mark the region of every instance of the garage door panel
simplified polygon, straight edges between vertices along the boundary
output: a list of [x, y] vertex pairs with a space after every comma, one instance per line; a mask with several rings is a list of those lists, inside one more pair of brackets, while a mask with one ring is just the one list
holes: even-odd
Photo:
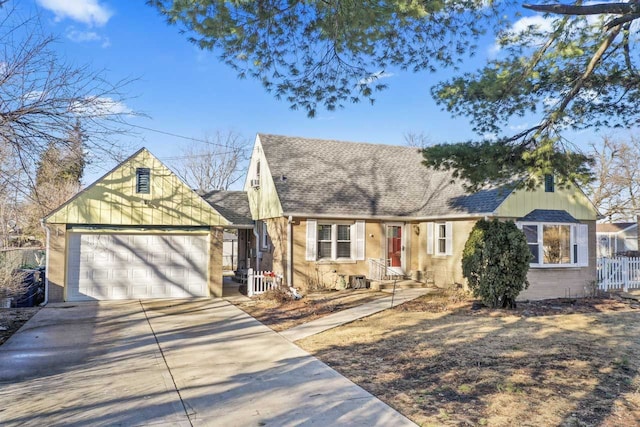
[[208, 254], [208, 235], [148, 235], [93, 233], [70, 233], [68, 251], [67, 300], [108, 299], [131, 299], [208, 296], [207, 276], [209, 255]]

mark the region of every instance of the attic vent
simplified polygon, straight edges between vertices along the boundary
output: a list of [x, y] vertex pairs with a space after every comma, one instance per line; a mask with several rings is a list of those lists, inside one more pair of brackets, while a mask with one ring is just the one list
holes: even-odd
[[545, 174], [544, 176], [545, 192], [554, 192], [554, 176], [551, 174]]
[[145, 194], [150, 194], [150, 168], [136, 168], [136, 193]]

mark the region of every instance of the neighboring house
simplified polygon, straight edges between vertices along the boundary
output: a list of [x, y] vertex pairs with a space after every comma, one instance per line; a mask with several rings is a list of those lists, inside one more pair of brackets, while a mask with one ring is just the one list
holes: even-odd
[[241, 192], [211, 192], [206, 199], [197, 194], [146, 149], [141, 149], [108, 173], [44, 218], [47, 234], [47, 289], [49, 301], [201, 297], [222, 295], [222, 263], [223, 229], [252, 228], [246, 194]]
[[529, 274], [530, 288], [521, 294], [522, 300], [581, 295], [595, 276], [595, 234], [597, 211], [580, 189], [555, 187], [552, 175], [534, 191], [516, 190], [507, 187], [489, 188], [470, 194], [447, 172], [428, 169], [422, 163], [421, 154], [415, 148], [290, 137], [260, 134], [256, 138], [244, 188], [248, 195], [252, 216], [257, 222], [250, 239], [247, 265], [262, 270], [271, 270], [283, 275], [287, 283], [300, 287], [311, 287], [320, 283], [331, 285], [354, 276], [378, 277], [382, 268], [394, 275], [433, 280], [440, 287], [464, 282], [461, 271], [462, 249], [475, 222], [484, 217], [516, 221], [526, 234], [534, 257]]
[[638, 222], [622, 222], [618, 223], [607, 223], [597, 224], [596, 228], [597, 246], [597, 257], [613, 257], [619, 254], [623, 254], [638, 251]]

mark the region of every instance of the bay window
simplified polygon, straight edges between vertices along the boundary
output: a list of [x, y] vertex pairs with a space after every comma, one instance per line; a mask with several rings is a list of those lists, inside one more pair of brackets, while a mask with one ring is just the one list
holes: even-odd
[[588, 235], [587, 224], [544, 223], [519, 223], [518, 225], [525, 235], [530, 250], [533, 256], [530, 265], [534, 267], [553, 266], [559, 267], [584, 266], [588, 265]]

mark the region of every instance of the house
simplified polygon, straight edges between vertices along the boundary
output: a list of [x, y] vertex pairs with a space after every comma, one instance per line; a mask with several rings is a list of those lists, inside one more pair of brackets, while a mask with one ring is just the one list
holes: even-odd
[[505, 186], [485, 189], [472, 194], [466, 193], [461, 182], [454, 180], [449, 172], [428, 169], [422, 163], [422, 156], [415, 148], [258, 134], [255, 141], [244, 188], [248, 196], [252, 216], [256, 223], [249, 245], [247, 265], [262, 270], [272, 270], [280, 274], [293, 286], [311, 288], [321, 284], [331, 286], [364, 276], [371, 279], [392, 275], [433, 281], [438, 287], [464, 283], [461, 270], [462, 249], [475, 222], [483, 218], [514, 220], [525, 233], [534, 257], [529, 274], [530, 288], [521, 294], [522, 300], [581, 295], [595, 276], [595, 235], [597, 211], [580, 189], [555, 186], [553, 176], [547, 176], [534, 191]]
[[474, 223], [483, 217], [515, 221], [525, 233], [534, 257], [529, 274], [531, 287], [520, 296], [531, 299], [583, 294], [587, 285], [595, 279], [596, 209], [579, 189], [556, 187], [551, 175], [533, 192], [507, 186], [489, 188], [470, 194], [447, 172], [425, 168], [420, 153], [414, 148], [257, 134], [256, 138], [243, 191], [213, 191], [196, 193], [145, 148], [140, 150], [44, 218], [43, 223], [47, 232], [47, 301], [61, 301], [222, 296], [223, 230], [233, 230], [237, 238], [237, 269], [270, 270], [282, 276], [285, 283], [302, 288], [337, 286], [356, 280], [408, 277], [442, 286], [465, 283], [461, 270], [462, 250]]
[[163, 298], [222, 296], [223, 229], [253, 229], [246, 192], [212, 192], [202, 197], [190, 188], [146, 149], [141, 149], [126, 160], [44, 218], [43, 223], [47, 231], [47, 301], [68, 301], [114, 299]]
[[613, 257], [619, 254], [623, 254], [638, 251], [638, 222], [621, 222], [617, 223], [607, 223], [597, 224], [596, 228], [597, 246], [597, 257]]

